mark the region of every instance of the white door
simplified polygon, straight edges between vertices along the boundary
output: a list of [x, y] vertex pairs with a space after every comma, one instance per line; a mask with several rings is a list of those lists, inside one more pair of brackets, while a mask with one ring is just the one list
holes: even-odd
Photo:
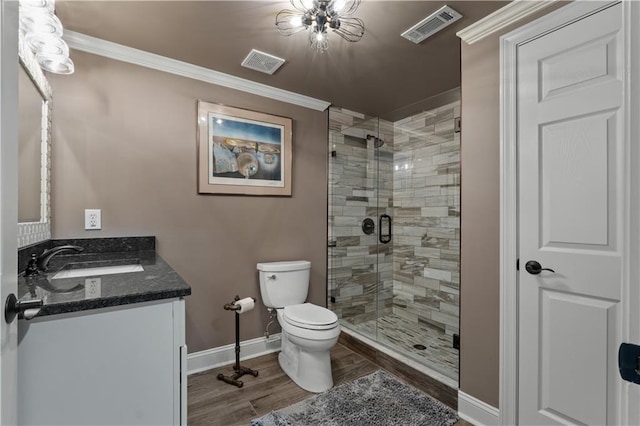
[[4, 303], [9, 293], [17, 293], [17, 167], [18, 153], [17, 116], [18, 56], [17, 52], [18, 40], [18, 2], [14, 0], [1, 0], [0, 7], [0, 301], [2, 309], [0, 320], [0, 421], [2, 425], [17, 425], [16, 415], [17, 411], [17, 382], [16, 378], [17, 368], [17, 324], [15, 320], [9, 325], [4, 320]]
[[[620, 424], [620, 404], [623, 386], [617, 370], [617, 350], [628, 320], [623, 314], [622, 295], [628, 280], [625, 271], [629, 239], [639, 237], [631, 234], [627, 216], [629, 197], [628, 138], [625, 131], [625, 61], [622, 4], [616, 4], [518, 47], [518, 211], [519, 219], [518, 328], [518, 417], [521, 424], [589, 424], [593, 425]], [[545, 269], [536, 275], [535, 265], [525, 270], [528, 261], [537, 261]]]

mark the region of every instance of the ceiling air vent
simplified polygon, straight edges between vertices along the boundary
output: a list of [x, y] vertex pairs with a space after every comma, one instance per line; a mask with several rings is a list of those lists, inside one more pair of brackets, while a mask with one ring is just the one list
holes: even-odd
[[284, 59], [253, 49], [244, 60], [241, 65], [244, 67], [248, 68], [268, 74], [273, 74], [285, 61]]
[[446, 5], [441, 8], [401, 34], [401, 36], [417, 44], [456, 21], [460, 19], [462, 15]]

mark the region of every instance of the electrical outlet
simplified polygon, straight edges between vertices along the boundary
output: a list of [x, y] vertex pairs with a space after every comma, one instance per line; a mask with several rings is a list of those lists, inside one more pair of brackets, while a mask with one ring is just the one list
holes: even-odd
[[101, 230], [101, 209], [85, 209], [85, 230]]
[[85, 279], [85, 299], [97, 298], [101, 296], [101, 277], [93, 277]]

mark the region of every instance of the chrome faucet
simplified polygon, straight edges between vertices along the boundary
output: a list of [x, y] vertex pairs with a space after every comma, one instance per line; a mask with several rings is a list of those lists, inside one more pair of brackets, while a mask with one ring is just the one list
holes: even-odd
[[37, 262], [38, 268], [42, 271], [46, 271], [49, 263], [52, 258], [59, 253], [63, 251], [72, 250], [78, 252], [84, 251], [84, 247], [69, 245], [54, 247], [46, 250], [37, 258]]
[[77, 252], [81, 252], [85, 249], [83, 247], [70, 245], [64, 245], [45, 250], [39, 257], [33, 254], [25, 272], [25, 276], [37, 275], [39, 271], [46, 271], [49, 263], [54, 256], [63, 251], [72, 250]]

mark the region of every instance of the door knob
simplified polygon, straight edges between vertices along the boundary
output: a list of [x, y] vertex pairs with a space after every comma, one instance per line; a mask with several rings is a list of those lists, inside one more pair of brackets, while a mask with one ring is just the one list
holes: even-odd
[[29, 320], [38, 315], [43, 305], [43, 300], [39, 299], [21, 301], [17, 300], [15, 294], [11, 293], [6, 299], [4, 316], [7, 323], [11, 323], [15, 318], [17, 316], [26, 320]]
[[554, 273], [556, 272], [552, 269], [548, 268], [543, 268], [540, 264], [540, 263], [534, 260], [533, 260], [526, 262], [525, 267], [526, 271], [531, 274], [534, 275], [540, 274], [543, 271], [549, 271]]

